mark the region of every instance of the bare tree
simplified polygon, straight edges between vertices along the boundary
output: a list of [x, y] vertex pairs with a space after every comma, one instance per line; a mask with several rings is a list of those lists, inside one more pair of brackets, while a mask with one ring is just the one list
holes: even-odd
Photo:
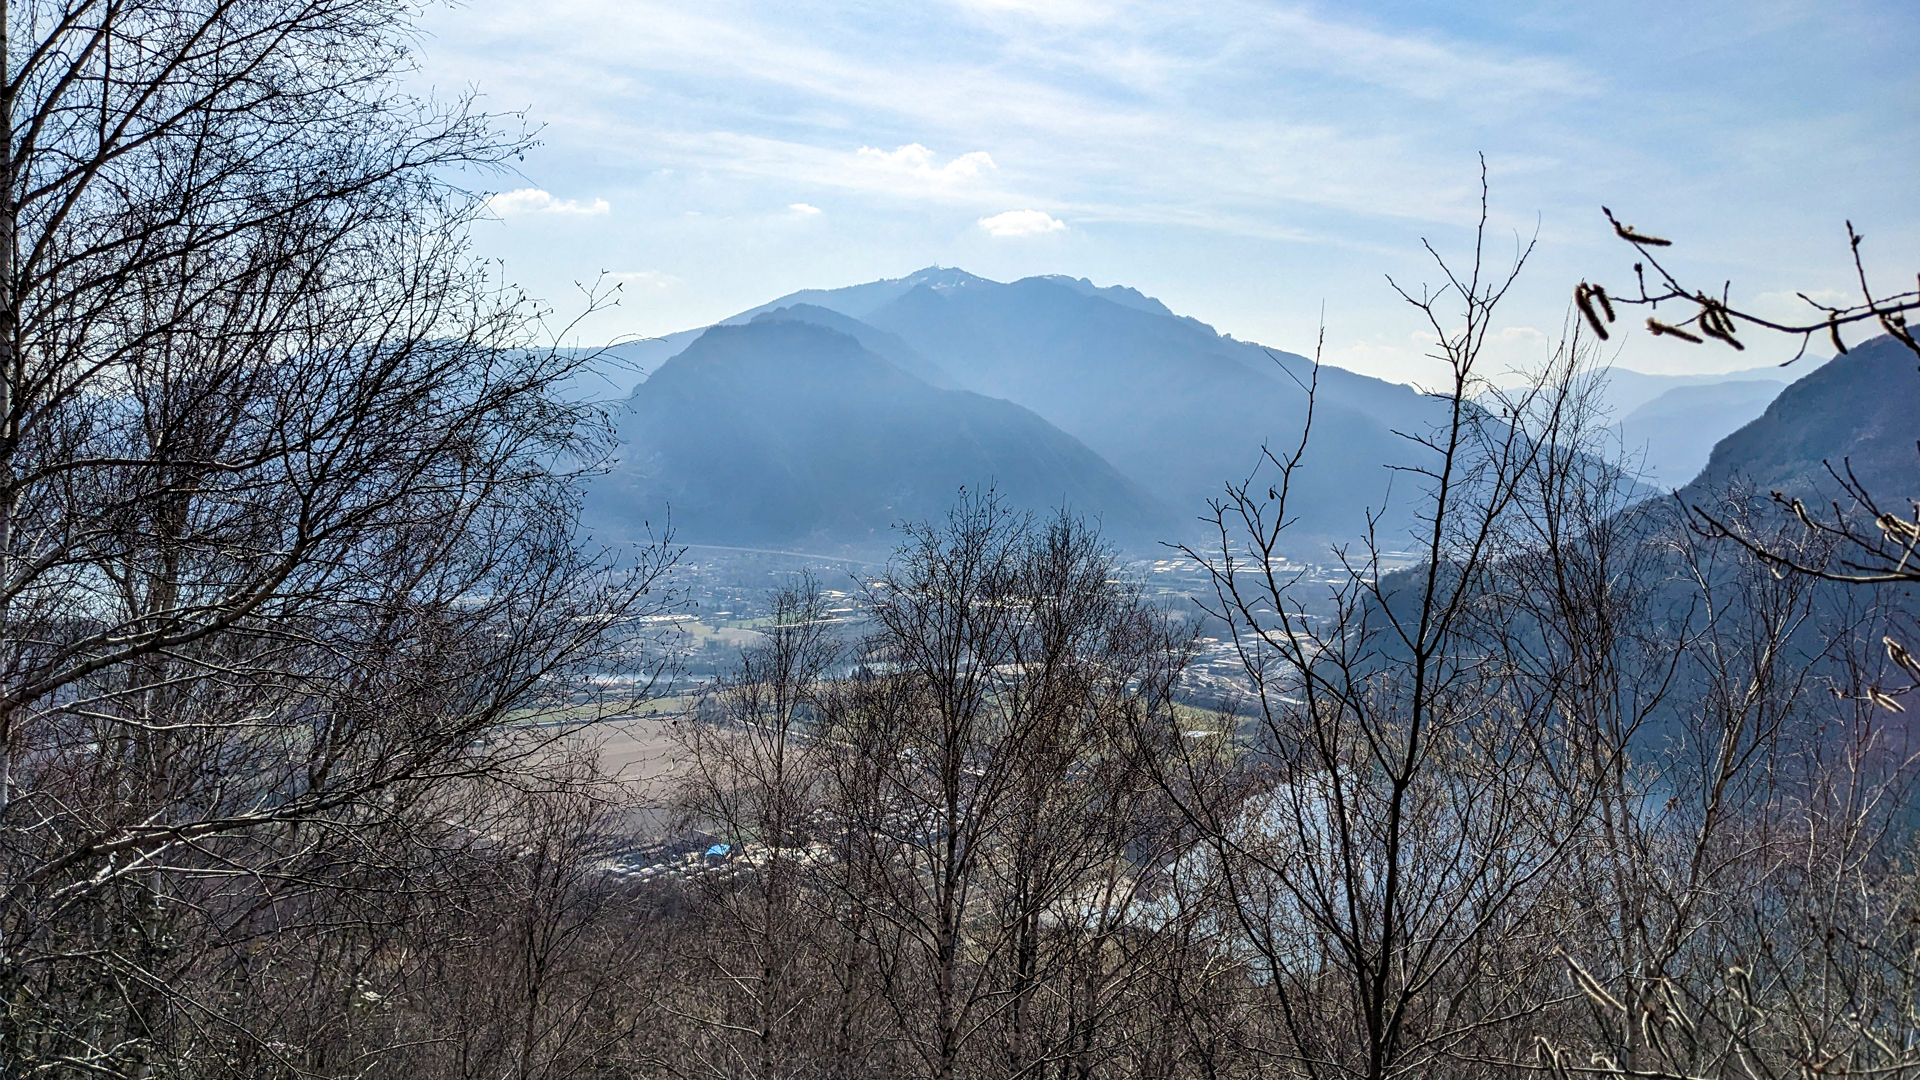
[[610, 857], [623, 845], [619, 821], [631, 794], [599, 775], [591, 747], [579, 747], [550, 764], [544, 775], [523, 775], [510, 783], [476, 782], [463, 791], [470, 837], [440, 877], [446, 892], [412, 911], [402, 928], [410, 947], [404, 959], [389, 955], [390, 983], [376, 991], [401, 1003], [388, 1011], [406, 1017], [393, 1042], [414, 1044], [392, 1062], [392, 1073], [543, 1080], [596, 1075], [611, 1064], [632, 1062], [638, 1029], [651, 1018], [651, 996], [635, 978], [650, 940], [632, 932], [623, 911], [633, 902], [632, 892], [605, 872]]
[[1272, 1021], [1263, 1050], [1291, 1075], [1378, 1079], [1509, 1057], [1526, 1018], [1549, 1006], [1557, 990], [1533, 977], [1553, 948], [1554, 874], [1582, 831], [1594, 794], [1596, 748], [1577, 746], [1559, 700], [1517, 681], [1514, 662], [1498, 650], [1503, 568], [1533, 545], [1540, 500], [1611, 483], [1569, 436], [1578, 403], [1582, 350], [1574, 343], [1527, 389], [1499, 394], [1479, 373], [1480, 356], [1498, 305], [1527, 259], [1521, 246], [1509, 271], [1491, 276], [1483, 256], [1484, 215], [1471, 262], [1463, 274], [1435, 255], [1446, 284], [1436, 293], [1400, 293], [1429, 321], [1450, 381], [1435, 394], [1449, 412], [1435, 432], [1408, 432], [1422, 457], [1409, 471], [1420, 486], [1419, 566], [1394, 574], [1382, 567], [1380, 536], [1339, 556], [1343, 576], [1326, 602], [1309, 607], [1300, 573], [1282, 557], [1290, 492], [1311, 433], [1311, 420], [1291, 454], [1269, 451], [1262, 469], [1215, 504], [1216, 549], [1186, 552], [1209, 570], [1216, 589], [1212, 613], [1230, 628], [1251, 688], [1251, 721], [1230, 725], [1211, 744], [1194, 739], [1163, 780], [1204, 840], [1188, 871], [1216, 881], [1242, 953], [1257, 962]]
[[1746, 346], [1736, 338], [1741, 325], [1801, 337], [1800, 357], [1816, 335], [1825, 333], [1837, 352], [1847, 352], [1841, 328], [1870, 322], [1918, 354], [1920, 347], [1907, 327], [1907, 313], [1920, 308], [1920, 291], [1884, 292], [1871, 285], [1860, 251], [1864, 238], [1849, 221], [1845, 226], [1860, 292], [1859, 302], [1843, 305], [1827, 304], [1799, 295], [1819, 316], [1811, 321], [1785, 322], [1764, 318], [1728, 305], [1729, 286], [1716, 296], [1704, 289], [1690, 288], [1660, 261], [1659, 251], [1672, 246], [1672, 242], [1621, 223], [1605, 206], [1601, 209], [1617, 235], [1633, 246], [1639, 259], [1633, 267], [1638, 288], [1636, 294], [1610, 294], [1604, 287], [1583, 282], [1575, 289], [1574, 302], [1594, 333], [1602, 340], [1609, 338], [1609, 325], [1616, 321], [1615, 304], [1656, 308], [1663, 303], [1690, 311], [1684, 320], [1662, 321], [1650, 315], [1646, 327], [1655, 335], [1673, 336], [1698, 345], [1709, 337], [1740, 351]]
[[460, 169], [490, 168], [521, 147], [466, 104], [417, 101], [399, 92], [410, 7], [385, 1], [56, 0], [6, 5], [0, 99], [7, 149], [0, 163], [0, 825], [0, 1055], [9, 1074], [139, 1075], [221, 1058], [232, 1039], [268, 1041], [231, 1023], [234, 1006], [201, 977], [240, 951], [279, 897], [264, 883], [334, 881], [365, 830], [435, 810], [447, 778], [501, 772], [527, 756], [527, 742], [489, 737], [531, 707], [574, 699], [580, 664], [603, 659], [664, 563], [659, 551], [619, 574], [579, 550], [572, 479], [557, 463], [594, 458], [593, 418], [546, 393], [570, 362], [538, 347], [537, 309], [492, 284], [463, 251], [462, 226], [479, 204], [448, 184]]
[[1115, 1014], [1135, 973], [1120, 941], [1135, 925], [1141, 882], [1141, 848], [1154, 836], [1153, 792], [1140, 783], [1128, 732], [1171, 709], [1171, 691], [1184, 664], [1184, 644], [1114, 576], [1112, 557], [1080, 523], [1064, 515], [1038, 531], [989, 495], [964, 499], [942, 526], [910, 526], [905, 546], [868, 596], [876, 627], [865, 656], [866, 674], [851, 681], [831, 717], [833, 803], [846, 831], [845, 863], [861, 872], [843, 879], [843, 910], [876, 956], [899, 1037], [928, 1076], [1036, 1074], [1052, 1066], [1084, 1076], [1114, 1052]]
[[693, 823], [725, 838], [733, 873], [704, 882], [701, 921], [704, 943], [690, 977], [711, 986], [713, 993], [689, 997], [676, 1008], [700, 1029], [684, 1048], [685, 1066], [713, 1076], [823, 1075], [853, 1071], [855, 1018], [872, 1006], [872, 987], [862, 977], [859, 937], [840, 934], [814, 877], [837, 845], [826, 820], [827, 748], [820, 740], [845, 645], [816, 581], [809, 576], [774, 593], [772, 617], [759, 643], [743, 649], [736, 670], [716, 682], [695, 718], [681, 723], [688, 765], [679, 801]]
[[[1873, 716], [1903, 710], [1890, 676], [1920, 683], [1920, 665], [1900, 639], [1910, 637], [1912, 611], [1900, 591], [1919, 580], [1920, 504], [1910, 491], [1874, 491], [1845, 460], [1826, 464], [1838, 496], [1818, 510], [1797, 492], [1770, 492], [1771, 511], [1745, 491], [1711, 492], [1686, 507], [1692, 534], [1674, 541], [1686, 553], [1703, 624], [1687, 651], [1699, 666], [1694, 752], [1683, 756], [1644, 755], [1642, 786], [1673, 793], [1668, 803], [1631, 802], [1641, 836], [1627, 856], [1645, 862], [1635, 876], [1653, 909], [1616, 925], [1636, 927], [1647, 943], [1610, 953], [1604, 969], [1575, 968], [1585, 996], [1615, 1032], [1589, 1064], [1578, 1053], [1551, 1056], [1555, 1069], [1631, 1075], [1911, 1075], [1916, 1069], [1913, 939], [1896, 915], [1914, 905], [1910, 803], [1914, 747], [1903, 726]], [[1852, 304], [1823, 304], [1802, 294], [1815, 316], [1802, 322], [1769, 321], [1729, 305], [1728, 292], [1689, 288], [1663, 260], [1671, 242], [1625, 225], [1602, 208], [1617, 234], [1636, 249], [1637, 294], [1623, 297], [1583, 281], [1574, 296], [1586, 321], [1603, 339], [1619, 305], [1679, 307], [1688, 318], [1646, 321], [1654, 334], [1742, 349], [1742, 328], [1799, 336], [1801, 357], [1817, 334], [1845, 355], [1848, 327], [1871, 325], [1888, 335], [1879, 345], [1920, 353], [1907, 321], [1920, 294], [1877, 290], [1860, 255], [1864, 237], [1846, 225], [1860, 298]], [[1824, 680], [1832, 695], [1809, 696], [1808, 678]]]

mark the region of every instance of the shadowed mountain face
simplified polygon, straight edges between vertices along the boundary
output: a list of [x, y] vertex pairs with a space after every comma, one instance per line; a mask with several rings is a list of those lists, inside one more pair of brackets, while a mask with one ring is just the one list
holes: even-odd
[[890, 526], [943, 513], [962, 488], [994, 487], [1014, 506], [1042, 512], [1062, 506], [1100, 520], [1105, 529], [1124, 541], [1143, 542], [1165, 530], [1166, 510], [1094, 452], [1023, 407], [972, 393], [938, 388], [838, 331], [794, 318], [777, 317], [711, 328], [636, 389], [621, 417], [622, 461], [594, 485], [587, 504], [588, 523], [609, 533], [634, 532], [644, 520], [659, 528], [669, 513], [681, 539], [698, 542], [856, 547], [891, 547]]
[[1884, 336], [1856, 346], [1850, 353], [1838, 356], [1786, 388], [1758, 418], [1718, 442], [1704, 470], [1682, 492], [1688, 498], [1704, 498], [1731, 482], [1749, 482], [1760, 494], [1776, 490], [1805, 499], [1838, 497], [1840, 488], [1826, 468], [1852, 472], [1886, 509], [1906, 511], [1906, 500], [1920, 495], [1920, 361], [1894, 339]]

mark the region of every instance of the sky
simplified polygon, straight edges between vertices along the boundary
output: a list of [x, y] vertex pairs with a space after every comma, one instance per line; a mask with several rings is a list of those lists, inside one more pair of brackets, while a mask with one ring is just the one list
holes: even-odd
[[[1526, 243], [1534, 250], [1500, 313], [1488, 360], [1515, 369], [1542, 361], [1565, 330], [1572, 287], [1585, 278], [1630, 292], [1633, 256], [1599, 211], [1674, 241], [1667, 260], [1687, 279], [1767, 315], [1798, 315], [1797, 291], [1824, 299], [1857, 294], [1843, 223], [1863, 231], [1868, 270], [1887, 292], [1911, 286], [1920, 257], [1920, 69], [1920, 5], [1907, 0], [1808, 0], [1305, 4], [1243, 0], [918, 0], [912, 3], [601, 0], [469, 0], [423, 20], [420, 78], [440, 95], [471, 91], [493, 112], [524, 114], [540, 140], [511, 173], [477, 179], [492, 213], [474, 231], [476, 250], [565, 316], [584, 308], [583, 285], [618, 286], [618, 305], [589, 314], [571, 333], [590, 344], [701, 326], [796, 289], [854, 284], [942, 264], [1000, 280], [1054, 273], [1131, 286], [1237, 337], [1308, 353], [1323, 325], [1328, 362], [1405, 382], [1432, 381], [1431, 331], [1388, 281], [1414, 292], [1443, 280], [1424, 243], [1458, 266], [1471, 260], [1484, 154], [1490, 197], [1487, 262], [1503, 270]], [[1746, 352], [1653, 339], [1638, 329], [1609, 342], [1609, 361], [1647, 372], [1712, 372], [1786, 361], [1798, 342], [1750, 334]]]

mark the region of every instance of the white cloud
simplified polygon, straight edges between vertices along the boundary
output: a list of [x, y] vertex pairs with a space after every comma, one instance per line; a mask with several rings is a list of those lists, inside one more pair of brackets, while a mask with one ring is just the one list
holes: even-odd
[[[1510, 65], [1525, 61], [1433, 35], [1394, 35], [1329, 21], [1259, 0], [1216, 0], [1221, 12], [1198, 37], [1181, 32], [1187, 16], [1115, 0], [1085, 0], [1084, 5], [1135, 11], [1125, 20], [1066, 34], [1029, 34], [1014, 11], [1047, 6], [1046, 0], [946, 0], [972, 11], [998, 10], [1014, 18], [1003, 30], [1004, 63], [983, 64], [934, 50], [930, 56], [861, 51], [893, 40], [878, 31], [845, 42], [820, 38], [818, 20], [724, 16], [652, 0], [585, 0], [552, 25], [522, 0], [503, 0], [527, 20], [494, 30], [498, 38], [563, 39], [565, 48], [520, 62], [513, 71], [540, 77], [572, 102], [560, 123], [607, 155], [611, 146], [643, 148], [635, 167], [720, 172], [900, 196], [935, 197], [980, 207], [1041, 198], [1060, 206], [1098, 190], [1103, 215], [1152, 223], [1172, 216], [1191, 226], [1274, 232], [1276, 200], [1388, 217], [1467, 222], [1477, 210], [1478, 187], [1407, 182], [1445, 174], [1406, 133], [1347, 123], [1338, 111], [1213, 109], [1213, 86], [1229, 86], [1244, 104], [1246, 64], [1296, 76], [1303, 65], [1315, 74], [1315, 93], [1365, 94], [1357, 85], [1316, 77], [1328, 70], [1364, 83], [1409, 81], [1428, 92], [1456, 60], [1471, 84], [1524, 89], [1536, 85]], [[752, 94], [776, 92], [841, 125], [883, 120], [877, 129], [937, 131], [949, 146], [1007, 141], [1022, 147], [1017, 169], [978, 149], [947, 159], [923, 142], [838, 149], [823, 145], [816, 129], [801, 133], [739, 114], [724, 87]], [[622, 104], [642, 84], [670, 92], [683, 81], [706, 88], [669, 122]], [[1441, 134], [1449, 170], [1471, 143]], [[1296, 56], [1299, 34], [1332, 51], [1326, 58]], [[580, 83], [582, 72], [617, 71], [613, 82]], [[1412, 64], [1416, 71], [1381, 74], [1372, 63]], [[1164, 144], [1170, 151], [1144, 160], [1135, 147]]]
[[624, 284], [631, 284], [639, 287], [664, 290], [684, 283], [681, 277], [659, 271], [649, 270], [645, 271], [610, 273], [606, 275], [609, 280]]
[[602, 198], [585, 203], [574, 200], [562, 200], [539, 188], [525, 188], [490, 196], [486, 201], [486, 207], [501, 218], [529, 214], [556, 214], [586, 216], [604, 215], [610, 212], [610, 204]]
[[824, 212], [818, 207], [802, 202], [790, 203], [788, 209], [798, 216], [805, 217], [811, 217], [820, 215]]
[[989, 154], [975, 151], [942, 163], [933, 152], [916, 144], [890, 151], [822, 147], [808, 142], [721, 131], [691, 133], [649, 129], [633, 138], [648, 141], [651, 152], [670, 154], [693, 169], [777, 181], [776, 191], [799, 188], [830, 188], [898, 198], [933, 199], [970, 206], [980, 211], [1032, 197], [999, 190], [990, 181], [994, 164]]
[[923, 144], [912, 143], [887, 152], [867, 145], [858, 150], [859, 159], [881, 170], [939, 184], [947, 184], [976, 178], [984, 171], [998, 167], [986, 151], [973, 151], [962, 154], [941, 165], [934, 165], [935, 153]]
[[1114, 15], [1113, 5], [1095, 0], [951, 0], [960, 8], [988, 16], [1003, 16], [1010, 15], [1051, 24], [1092, 24], [1107, 20]]
[[978, 225], [995, 237], [1023, 237], [1066, 230], [1065, 223], [1042, 211], [1029, 209], [1007, 211], [979, 219]]

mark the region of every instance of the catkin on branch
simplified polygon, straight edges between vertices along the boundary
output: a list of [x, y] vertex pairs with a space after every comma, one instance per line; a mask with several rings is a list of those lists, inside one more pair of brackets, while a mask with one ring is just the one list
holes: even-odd
[[1609, 334], [1590, 300], [1594, 290], [1587, 283], [1583, 282], [1575, 289], [1574, 298], [1577, 307], [1596, 335], [1603, 341], [1608, 339]]
[[1698, 344], [1704, 343], [1702, 338], [1685, 330], [1660, 322], [1650, 316], [1647, 320], [1647, 327], [1655, 335], [1670, 335], [1691, 343]]
[[1615, 222], [1616, 234], [1629, 241], [1638, 244], [1650, 246], [1671, 246], [1671, 241], [1637, 232], [1632, 226], [1624, 225]]

